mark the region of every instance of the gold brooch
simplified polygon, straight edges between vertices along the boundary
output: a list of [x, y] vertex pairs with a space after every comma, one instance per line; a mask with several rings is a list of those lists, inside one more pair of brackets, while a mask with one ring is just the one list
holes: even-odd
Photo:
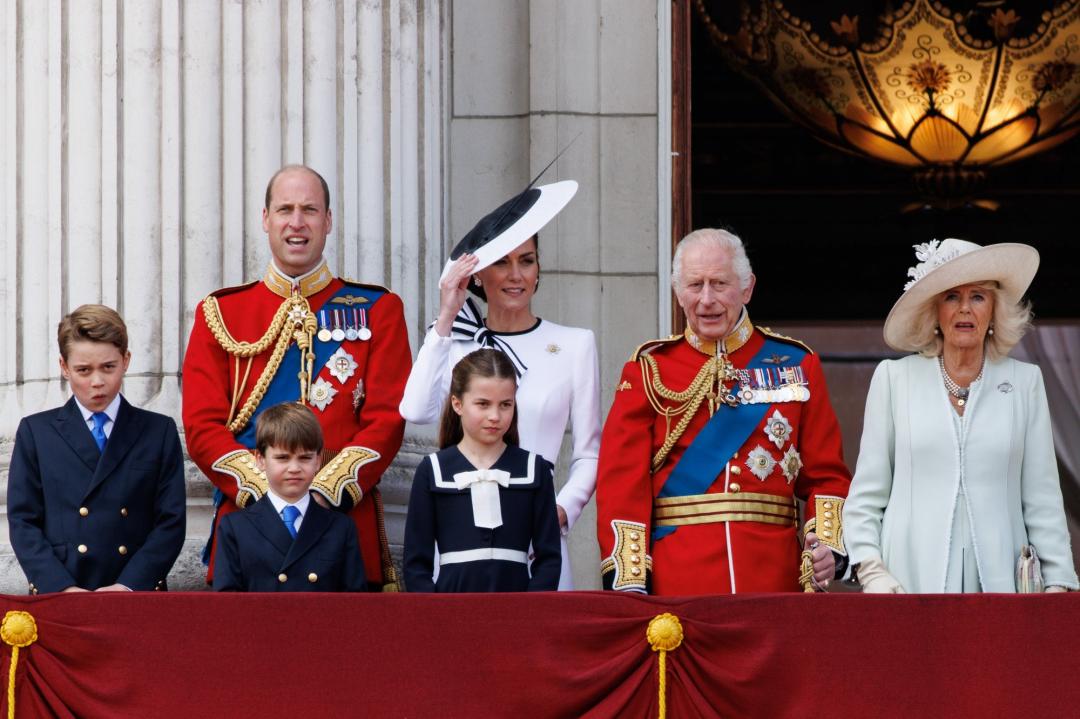
[[546, 350], [549, 353], [554, 354], [558, 354], [562, 349], [556, 344], [552, 343], [552, 344], [547, 345]]

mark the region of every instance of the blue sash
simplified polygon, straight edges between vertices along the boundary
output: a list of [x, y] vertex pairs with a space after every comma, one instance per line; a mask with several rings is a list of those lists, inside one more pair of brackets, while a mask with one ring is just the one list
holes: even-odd
[[[261, 412], [278, 403], [299, 400], [298, 394], [301, 354], [297, 345], [293, 342], [286, 351], [278, 370], [268, 386], [267, 390], [244, 430], [235, 437], [238, 442], [249, 449], [254, 449], [256, 442], [256, 421]], [[320, 307], [312, 309], [317, 317], [321, 309], [329, 309], [333, 299], [347, 295], [361, 296], [367, 299], [364, 309], [369, 311], [377, 299], [383, 295], [383, 291], [345, 284]], [[317, 376], [333, 354], [340, 347], [341, 342], [323, 342], [315, 339], [313, 373]], [[220, 489], [215, 488], [213, 499], [215, 511], [215, 520], [211, 526], [211, 532], [202, 554], [202, 563], [208, 566], [216, 525], [216, 512], [226, 497]], [[371, 318], [369, 314], [368, 321], [370, 327]]]
[[[772, 405], [763, 401], [755, 404], [740, 404], [735, 407], [721, 406], [689, 445], [661, 488], [658, 497], [665, 498], [705, 494], [733, 454], [744, 444]], [[763, 361], [776, 355], [788, 355], [790, 364], [794, 366], [800, 365], [807, 352], [801, 348], [766, 337], [763, 346], [747, 364], [746, 370], [774, 366]], [[659, 540], [675, 531], [676, 527], [653, 527], [653, 541]]]
[[[260, 403], [255, 410], [250, 421], [241, 433], [236, 436], [237, 441], [250, 449], [255, 447], [255, 435], [256, 421], [260, 413], [275, 404], [298, 400], [299, 381], [298, 376], [301, 369], [301, 354], [297, 345], [292, 342], [285, 353], [281, 363]], [[333, 299], [347, 295], [362, 296], [369, 300], [364, 309], [369, 310], [377, 299], [383, 295], [384, 291], [358, 287], [345, 284], [320, 307], [311, 309], [318, 316], [321, 309], [330, 309]], [[324, 342], [314, 339], [314, 360], [312, 381], [314, 381], [325, 365], [340, 346], [341, 342]], [[369, 314], [368, 323], [370, 327], [371, 318]]]

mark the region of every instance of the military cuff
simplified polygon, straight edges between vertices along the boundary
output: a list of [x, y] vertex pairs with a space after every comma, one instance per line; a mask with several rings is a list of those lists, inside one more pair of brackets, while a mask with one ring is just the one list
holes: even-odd
[[358, 472], [361, 467], [380, 458], [379, 452], [360, 446], [351, 446], [343, 449], [318, 472], [311, 486], [311, 490], [319, 493], [336, 508], [340, 506], [347, 495], [354, 506], [359, 503], [363, 495], [358, 480]]
[[652, 560], [645, 550], [646, 546], [646, 526], [642, 523], [619, 520], [612, 520], [611, 525], [615, 538], [612, 554], [601, 562], [601, 574], [605, 588], [620, 591], [647, 592], [652, 568]]
[[254, 456], [248, 449], [231, 451], [220, 458], [212, 464], [212, 469], [235, 478], [237, 485], [237, 506], [242, 508], [262, 497], [268, 489], [268, 484], [265, 474], [257, 467]]
[[817, 495], [815, 499], [815, 517], [804, 524], [803, 537], [812, 532], [817, 535], [817, 541], [821, 544], [826, 546], [836, 554], [846, 557], [847, 553], [843, 541], [843, 533], [842, 512], [845, 499], [840, 497], [824, 495]]

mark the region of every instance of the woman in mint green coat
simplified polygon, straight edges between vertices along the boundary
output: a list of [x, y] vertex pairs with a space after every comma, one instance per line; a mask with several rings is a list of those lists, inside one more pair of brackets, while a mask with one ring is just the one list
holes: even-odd
[[1039, 253], [1028, 245], [1005, 243], [983, 247], [960, 239], [916, 245], [917, 265], [909, 270], [910, 281], [885, 322], [884, 336], [891, 348], [918, 353], [880, 363], [874, 375], [867, 400], [860, 454], [844, 512], [846, 543], [862, 589], [870, 593], [1017, 592], [1017, 558], [1030, 546], [1036, 551], [1046, 592], [1079, 588], [1067, 531], [1045, 391], [1039, 367], [1006, 357], [1031, 323], [1031, 308], [1021, 300], [1038, 267]]

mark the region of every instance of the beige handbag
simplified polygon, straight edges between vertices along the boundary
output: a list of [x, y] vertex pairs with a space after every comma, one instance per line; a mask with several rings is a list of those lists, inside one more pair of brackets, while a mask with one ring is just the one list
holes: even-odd
[[1016, 589], [1018, 593], [1040, 593], [1044, 592], [1044, 586], [1040, 561], [1034, 547], [1030, 545], [1023, 545], [1018, 559], [1016, 571]]

